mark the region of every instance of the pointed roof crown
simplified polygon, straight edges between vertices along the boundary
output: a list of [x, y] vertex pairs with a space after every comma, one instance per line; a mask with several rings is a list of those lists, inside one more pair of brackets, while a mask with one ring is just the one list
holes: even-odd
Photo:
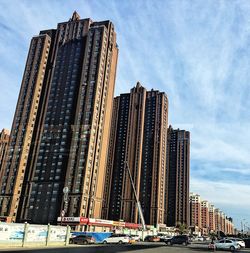
[[75, 10], [72, 15], [71, 21], [75, 21], [80, 19], [80, 16]]
[[138, 81], [136, 85], [136, 88], [140, 88], [141, 86], [140, 82]]

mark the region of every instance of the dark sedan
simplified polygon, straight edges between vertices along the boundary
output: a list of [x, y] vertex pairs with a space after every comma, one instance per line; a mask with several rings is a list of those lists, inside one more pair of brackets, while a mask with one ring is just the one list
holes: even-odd
[[158, 236], [154, 236], [148, 235], [150, 236], [146, 236], [144, 239], [145, 242], [159, 242], [160, 241], [160, 237]]
[[85, 235], [78, 235], [78, 236], [71, 238], [70, 237], [69, 243], [72, 244], [82, 244], [86, 245], [87, 244], [91, 244], [95, 243], [95, 239], [91, 236]]
[[167, 245], [171, 245], [178, 244], [186, 245], [190, 244], [190, 240], [188, 236], [186, 235], [178, 235], [180, 236], [175, 236], [169, 239], [166, 239], [165, 242]]

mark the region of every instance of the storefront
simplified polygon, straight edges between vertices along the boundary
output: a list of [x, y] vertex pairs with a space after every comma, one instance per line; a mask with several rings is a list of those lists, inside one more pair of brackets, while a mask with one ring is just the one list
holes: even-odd
[[78, 231], [100, 232], [121, 232], [130, 231], [132, 230], [137, 231], [142, 229], [142, 225], [141, 224], [129, 223], [122, 221], [116, 221], [100, 219], [91, 218], [79, 217], [62, 217], [62, 221], [60, 216], [57, 220], [58, 224], [67, 225], [69, 225], [73, 230]]

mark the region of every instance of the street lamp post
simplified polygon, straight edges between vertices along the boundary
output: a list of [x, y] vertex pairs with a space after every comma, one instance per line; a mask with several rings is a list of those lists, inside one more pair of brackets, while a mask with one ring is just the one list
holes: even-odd
[[244, 218], [241, 222], [241, 229], [242, 235], [244, 232], [243, 227], [243, 223], [245, 220]]
[[62, 220], [65, 215], [66, 212], [68, 207], [68, 195], [69, 189], [68, 187], [64, 187], [63, 190], [63, 203], [61, 207], [61, 211], [60, 213], [61, 219], [60, 224], [62, 227]]

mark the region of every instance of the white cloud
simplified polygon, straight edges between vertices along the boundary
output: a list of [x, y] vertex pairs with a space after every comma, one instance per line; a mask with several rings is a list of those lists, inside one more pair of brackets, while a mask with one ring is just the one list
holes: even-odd
[[244, 175], [245, 176], [250, 176], [250, 169], [249, 167], [247, 168], [241, 168], [243, 169], [239, 168], [224, 168], [220, 170], [223, 172], [227, 172], [231, 173], [231, 172]]
[[249, 198], [250, 186], [249, 184], [239, 184], [231, 182], [225, 182], [221, 181], [217, 182], [200, 178], [192, 178], [191, 181], [191, 187], [193, 192], [199, 192], [200, 195], [204, 198], [218, 205], [221, 203], [224, 204], [228, 204], [232, 206], [237, 206], [241, 209], [244, 205], [244, 208], [249, 209], [250, 207], [250, 202], [247, 202], [248, 198]]
[[248, 140], [250, 139], [249, 124], [226, 124], [228, 123], [220, 124], [211, 124], [207, 123], [209, 124], [196, 126], [193, 129], [191, 150], [192, 154], [192, 158], [197, 160], [204, 161], [221, 161], [225, 163], [225, 165], [235, 163], [246, 164], [250, 165], [249, 149], [249, 145]]

